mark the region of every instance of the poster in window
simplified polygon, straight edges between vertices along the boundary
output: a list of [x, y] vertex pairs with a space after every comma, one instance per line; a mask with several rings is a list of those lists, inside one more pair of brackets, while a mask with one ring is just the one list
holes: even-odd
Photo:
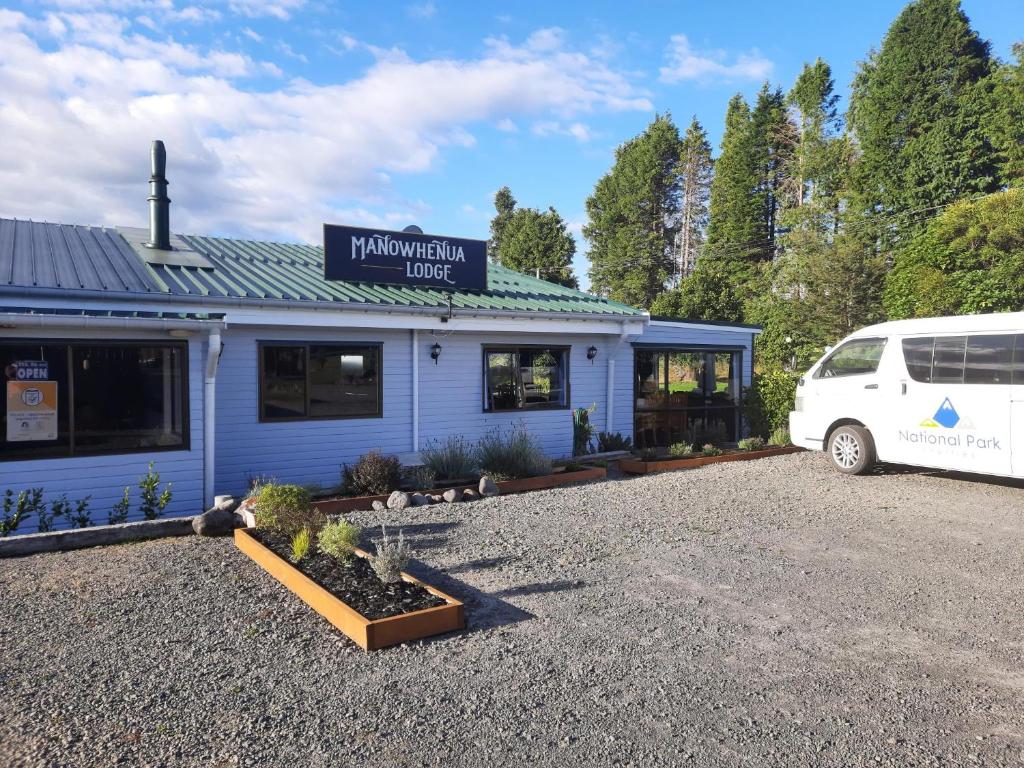
[[7, 433], [6, 438], [8, 442], [58, 440], [57, 381], [7, 381]]

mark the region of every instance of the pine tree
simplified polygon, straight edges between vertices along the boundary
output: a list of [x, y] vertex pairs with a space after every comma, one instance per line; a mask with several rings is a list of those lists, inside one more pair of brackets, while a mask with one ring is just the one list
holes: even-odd
[[503, 186], [495, 194], [494, 202], [496, 213], [490, 224], [490, 232], [491, 236], [488, 242], [488, 256], [491, 261], [497, 261], [503, 235], [508, 222], [516, 208], [517, 202], [508, 186]]
[[663, 289], [673, 270], [681, 201], [679, 166], [681, 143], [678, 129], [669, 115], [658, 115], [643, 133], [617, 148], [613, 168], [598, 181], [593, 194], [587, 200], [588, 223], [582, 230], [589, 243], [591, 289], [615, 300], [646, 308]]
[[998, 183], [995, 155], [983, 128], [990, 105], [982, 85], [992, 70], [988, 43], [980, 39], [956, 0], [916, 0], [907, 5], [888, 30], [879, 51], [871, 53], [855, 77], [848, 117], [861, 153], [856, 175], [859, 208], [892, 224], [890, 216], [929, 209], [972, 194], [994, 191]]
[[1024, 185], [1024, 43], [1017, 43], [1012, 47], [1016, 62], [998, 64], [989, 79], [991, 106], [987, 120], [986, 133], [996, 153], [999, 180], [1006, 185]]
[[501, 235], [497, 261], [508, 268], [530, 275], [538, 274], [543, 279], [573, 288], [579, 287], [572, 271], [572, 261], [576, 248], [575, 242], [564, 221], [553, 207], [544, 212], [529, 208], [517, 208], [510, 216]]
[[793, 87], [787, 96], [786, 101], [792, 111], [792, 118], [797, 130], [797, 144], [791, 156], [791, 167], [789, 173], [789, 202], [797, 207], [801, 207], [812, 196], [820, 201], [825, 196], [832, 197], [833, 189], [823, 189], [822, 184], [828, 181], [830, 160], [829, 143], [833, 138], [839, 122], [837, 112], [838, 95], [834, 93], [834, 83], [829, 65], [819, 57], [813, 64], [805, 64]]
[[708, 219], [711, 183], [713, 174], [713, 161], [711, 155], [711, 147], [704, 129], [694, 115], [682, 141], [680, 157], [681, 207], [679, 229], [679, 269], [678, 276], [680, 280], [692, 273], [704, 240]]
[[780, 88], [772, 89], [766, 82], [760, 91], [754, 108], [751, 114], [752, 148], [757, 178], [755, 198], [760, 211], [757, 223], [754, 255], [761, 261], [767, 261], [775, 257], [778, 215], [781, 204], [780, 198], [784, 192], [790, 161], [797, 143], [796, 128], [789, 119], [786, 109], [784, 96]]

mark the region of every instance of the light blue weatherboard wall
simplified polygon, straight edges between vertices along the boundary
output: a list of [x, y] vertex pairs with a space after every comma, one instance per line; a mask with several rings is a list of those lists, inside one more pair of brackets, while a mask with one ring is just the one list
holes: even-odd
[[[138, 480], [146, 473], [149, 461], [153, 461], [163, 483], [172, 482], [172, 500], [164, 516], [186, 516], [195, 514], [203, 509], [203, 376], [205, 352], [202, 337], [194, 336], [188, 341], [190, 448], [186, 451], [161, 451], [111, 455], [83, 456], [30, 460], [12, 460], [0, 462], [0, 492], [10, 489], [16, 493], [32, 488], [41, 488], [48, 503], [66, 493], [71, 502], [91, 495], [90, 508], [94, 524], [106, 524], [108, 513], [121, 498], [125, 486], [130, 486], [132, 505], [127, 520], [140, 520]], [[156, 336], [127, 331], [118, 331], [105, 333], [77, 331], [73, 334], [74, 340], [120, 341], [153, 339], [168, 340], [166, 333]], [[64, 330], [34, 329], [30, 332], [12, 331], [4, 338], [65, 339], [73, 335]], [[37, 529], [37, 518], [33, 515], [18, 529], [18, 533], [31, 533]], [[55, 529], [70, 527], [67, 521], [57, 520]]]
[[[393, 455], [412, 451], [412, 332], [407, 330], [280, 328], [244, 328], [228, 325], [217, 380], [216, 493], [240, 493], [254, 475], [270, 476], [284, 482], [334, 485], [339, 481], [341, 464], [353, 462], [370, 449]], [[633, 437], [633, 342], [673, 345], [703, 344], [743, 347], [743, 384], [749, 384], [751, 331], [744, 329], [707, 330], [682, 324], [649, 326], [644, 334], [621, 341], [616, 336], [579, 334], [475, 332], [419, 332], [417, 344], [419, 371], [419, 448], [457, 434], [473, 442], [486, 433], [522, 425], [536, 437], [545, 452], [552, 457], [567, 457], [572, 451], [572, 408], [598, 406], [591, 419], [596, 431], [606, 430], [608, 355], [616, 354], [613, 430]], [[259, 423], [258, 415], [258, 345], [260, 341], [382, 342], [383, 417]], [[570, 409], [490, 412], [483, 411], [483, 349], [485, 345], [570, 345]], [[430, 347], [436, 340], [443, 348], [436, 365], [430, 357]], [[586, 350], [592, 345], [599, 349], [595, 361], [587, 361]]]
[[[224, 346], [217, 379], [217, 430], [216, 485], [218, 493], [237, 493], [246, 488], [250, 477], [262, 475], [289, 482], [333, 485], [339, 481], [341, 464], [353, 462], [372, 449], [391, 454], [412, 452], [412, 334], [409, 330], [240, 328], [234, 325], [223, 336]], [[570, 391], [573, 408], [599, 404], [593, 420], [603, 430], [609, 336], [457, 332], [447, 336], [420, 331], [417, 344], [420, 376], [419, 423], [420, 447], [458, 433], [473, 442], [487, 432], [520, 424], [537, 437], [544, 451], [555, 458], [570, 455], [572, 447], [572, 409], [487, 413], [483, 411], [483, 345], [488, 344], [571, 345]], [[258, 422], [258, 342], [259, 341], [381, 342], [383, 362], [383, 418]], [[436, 341], [443, 346], [437, 365], [430, 357], [430, 347]], [[600, 352], [592, 365], [586, 358], [586, 349], [593, 344]]]

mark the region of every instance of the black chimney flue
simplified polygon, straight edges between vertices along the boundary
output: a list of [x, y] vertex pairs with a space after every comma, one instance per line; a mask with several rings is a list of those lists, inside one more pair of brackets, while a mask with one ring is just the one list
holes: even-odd
[[166, 164], [166, 152], [162, 140], [153, 140], [151, 151], [151, 163], [150, 194], [148, 198], [150, 209], [150, 240], [144, 243], [145, 247], [162, 250], [171, 250], [169, 220], [169, 205], [171, 201], [167, 195]]

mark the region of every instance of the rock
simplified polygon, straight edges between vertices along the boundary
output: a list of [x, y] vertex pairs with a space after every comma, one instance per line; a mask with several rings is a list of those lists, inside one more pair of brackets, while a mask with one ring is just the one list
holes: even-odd
[[233, 510], [214, 507], [202, 514], [194, 517], [192, 521], [192, 527], [196, 534], [204, 536], [219, 536], [231, 534], [235, 527], [236, 516]]
[[440, 503], [444, 500], [442, 495], [434, 494], [429, 496], [430, 504], [436, 504]]
[[476, 500], [480, 498], [480, 494], [476, 491], [472, 489], [465, 489], [463, 493], [463, 501], [472, 501]]
[[450, 503], [456, 503], [462, 501], [463, 497], [463, 493], [462, 489], [457, 489], [453, 488], [445, 491], [442, 496], [444, 501]]
[[416, 507], [428, 505], [430, 502], [429, 498], [427, 495], [420, 493], [413, 493], [410, 497], [411, 504]]
[[479, 494], [484, 497], [499, 496], [500, 491], [494, 480], [488, 476], [483, 476], [480, 480], [478, 488], [479, 488]]
[[409, 506], [410, 502], [410, 495], [402, 491], [394, 491], [387, 500], [387, 508], [391, 510], [402, 510]]
[[372, 503], [372, 509], [379, 512], [387, 510], [387, 506], [382, 502], [378, 500], [374, 500]]

